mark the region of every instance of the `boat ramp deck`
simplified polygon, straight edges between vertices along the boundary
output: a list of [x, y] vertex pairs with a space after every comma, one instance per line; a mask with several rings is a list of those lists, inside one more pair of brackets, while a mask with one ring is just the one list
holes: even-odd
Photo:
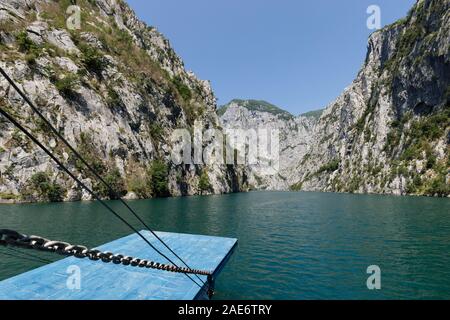
[[[206, 295], [206, 287], [201, 288], [193, 283], [185, 274], [173, 273], [165, 271], [104, 263], [70, 257], [0, 282], [0, 300], [185, 300], [204, 299]], [[237, 245], [237, 239], [174, 233], [156, 232], [192, 269], [204, 270], [213, 272], [213, 278], [217, 277]], [[136, 234], [128, 236], [98, 247], [102, 251], [108, 251], [164, 263], [168, 262], [153, 250]], [[180, 266], [183, 264], [147, 231], [141, 231], [152, 244]], [[199, 276], [203, 281], [207, 283], [207, 276]], [[195, 276], [190, 276], [198, 281]]]

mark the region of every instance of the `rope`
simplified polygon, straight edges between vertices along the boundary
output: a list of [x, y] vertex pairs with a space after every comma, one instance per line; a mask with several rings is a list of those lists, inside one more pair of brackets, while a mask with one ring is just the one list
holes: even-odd
[[[0, 113], [12, 123], [42, 149], [55, 163], [75, 181], [76, 181], [78, 185], [85, 189], [91, 196], [102, 204], [105, 208], [126, 225], [133, 231], [139, 235], [147, 244], [159, 254], [166, 259], [172, 264], [177, 267], [179, 266], [159, 250], [153, 245], [134, 227], [121, 216], [117, 213], [104, 201], [93, 191], [81, 181], [76, 177], [43, 145], [26, 129], [19, 123], [7, 112], [0, 108]], [[192, 277], [185, 273], [188, 278], [201, 288], [203, 286], [196, 282]]]
[[40, 257], [36, 255], [32, 255], [32, 254], [19, 251], [19, 250], [8, 247], [7, 248], [8, 250], [12, 252], [14, 252], [18, 254], [25, 255], [32, 258], [40, 260], [44, 263], [53, 263], [54, 261]]
[[38, 256], [27, 253], [22, 252], [18, 250], [8, 247], [4, 247], [8, 250], [16, 254], [2, 252], [0, 251], [1, 254], [6, 255], [13, 257], [19, 258], [20, 259], [24, 259], [31, 260], [35, 262], [43, 263], [46, 264], [55, 262], [53, 261], [39, 257]]
[[17, 255], [9, 253], [3, 252], [0, 251], [0, 255], [8, 256], [9, 257], [13, 257], [19, 259], [35, 262], [42, 263], [48, 263], [41, 260], [42, 259], [37, 259], [30, 257]]
[[[133, 215], [146, 229], [150, 231], [153, 236], [166, 248], [188, 268], [191, 269], [188, 264], [165, 243], [145, 222], [137, 213], [137, 212], [130, 207], [117, 193], [92, 167], [72, 146], [53, 126], [36, 107], [26, 95], [20, 90], [15, 83], [0, 66], [0, 72], [3, 76], [19, 94], [24, 100], [51, 130], [71, 151], [89, 170], [98, 179], [107, 187], [109, 192], [115, 196]], [[197, 275], [195, 275], [200, 282], [204, 285], [206, 283]], [[165, 256], [161, 255], [164, 257], [172, 264], [174, 263]]]

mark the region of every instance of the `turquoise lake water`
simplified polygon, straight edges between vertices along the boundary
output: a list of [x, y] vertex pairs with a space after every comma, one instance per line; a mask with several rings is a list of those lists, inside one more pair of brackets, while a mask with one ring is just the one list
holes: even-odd
[[[178, 198], [129, 202], [155, 230], [239, 238], [239, 247], [217, 281], [215, 299], [450, 299], [450, 199], [311, 193], [257, 192], [219, 196]], [[97, 203], [78, 203], [18, 205], [0, 205], [0, 228], [14, 229], [27, 234], [35, 234], [76, 244], [96, 246], [132, 233], [122, 223], [112, 216]], [[0, 256], [0, 280], [16, 275], [40, 266], [41, 264], [10, 257]], [[378, 265], [381, 269], [381, 290], [367, 290], [367, 266]], [[118, 202], [111, 202], [114, 208], [125, 214]], [[139, 229], [144, 229], [128, 214], [128, 218]], [[54, 255], [42, 254], [44, 258], [57, 259]], [[7, 252], [1, 247], [0, 252]]]

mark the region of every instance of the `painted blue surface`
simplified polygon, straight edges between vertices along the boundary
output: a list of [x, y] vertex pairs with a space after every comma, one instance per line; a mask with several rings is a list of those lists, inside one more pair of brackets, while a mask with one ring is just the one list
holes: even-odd
[[[50, 299], [61, 300], [191, 300], [197, 297], [201, 289], [190, 280], [186, 275], [164, 271], [95, 262], [85, 259], [67, 258], [0, 282], [0, 300], [46, 300]], [[162, 238], [174, 251], [188, 263], [191, 268], [217, 272], [237, 243], [236, 239], [184, 234], [157, 232], [158, 236]], [[103, 251], [109, 251], [162, 263], [169, 263], [146, 244], [136, 233], [99, 247]], [[68, 271], [69, 266], [78, 266], [81, 273], [81, 288], [77, 290], [70, 290], [67, 285], [68, 280], [71, 275]], [[148, 232], [143, 230], [144, 235], [152, 244], [176, 263], [181, 266], [181, 262]], [[206, 281], [206, 276], [201, 276], [202, 280]]]

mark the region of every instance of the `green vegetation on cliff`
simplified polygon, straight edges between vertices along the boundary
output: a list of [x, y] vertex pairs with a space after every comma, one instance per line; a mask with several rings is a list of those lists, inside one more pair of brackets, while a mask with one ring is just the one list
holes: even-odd
[[61, 185], [54, 181], [52, 181], [48, 173], [44, 172], [39, 172], [35, 174], [30, 178], [29, 186], [30, 190], [29, 188], [30, 193], [37, 193], [37, 195], [41, 200], [46, 201], [55, 202], [59, 202], [63, 201], [64, 197], [65, 191]]
[[234, 99], [228, 104], [221, 107], [217, 110], [218, 115], [220, 116], [224, 115], [228, 108], [232, 104], [236, 104], [249, 110], [252, 111], [266, 112], [278, 116], [287, 120], [293, 118], [292, 114], [268, 102], [261, 100], [250, 100]]
[[209, 178], [209, 176], [206, 170], [202, 170], [199, 181], [199, 187], [202, 193], [211, 191], [212, 186], [211, 185]]
[[149, 180], [151, 185], [151, 189], [153, 196], [158, 197], [165, 197], [169, 196], [168, 183], [168, 167], [166, 163], [160, 160], [154, 160], [149, 168], [148, 175]]

